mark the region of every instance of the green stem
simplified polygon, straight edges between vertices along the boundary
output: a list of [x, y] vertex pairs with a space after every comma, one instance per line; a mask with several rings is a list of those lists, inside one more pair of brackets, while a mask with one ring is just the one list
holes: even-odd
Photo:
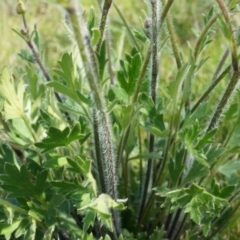
[[212, 81], [213, 82], [216, 80], [219, 75], [220, 71], [221, 71], [226, 60], [228, 56], [230, 51], [229, 50], [228, 48], [223, 55], [219, 63], [213, 76]]
[[[44, 77], [47, 81], [51, 81], [51, 78], [43, 64], [37, 51], [34, 45], [31, 40], [31, 35], [30, 37], [29, 32], [25, 16], [25, 14], [23, 14], [22, 17], [24, 28], [24, 29], [22, 32], [22, 33], [25, 37], [25, 40], [27, 44], [33, 55], [34, 59], [38, 66]], [[59, 103], [63, 103], [63, 102], [60, 96], [57, 92], [54, 92], [54, 94]], [[66, 112], [64, 113], [68, 121], [72, 120], [71, 119], [68, 112]]]
[[223, 0], [216, 0], [217, 4], [218, 2], [219, 7], [221, 10], [226, 22], [228, 25], [230, 31], [231, 37], [230, 47], [232, 56], [232, 65], [234, 72], [237, 72], [238, 70], [238, 66], [237, 49], [237, 45], [234, 33], [234, 30], [231, 21], [232, 21], [230, 17], [226, 6]]
[[230, 64], [214, 82], [212, 82], [212, 83], [209, 87], [200, 98], [192, 108], [191, 110], [192, 114], [198, 107], [208, 96], [212, 91], [225, 76], [229, 73], [231, 69], [231, 65]]
[[[173, 24], [171, 14], [169, 11], [168, 16], [166, 22], [167, 20], [167, 26], [169, 34], [172, 47], [175, 58], [176, 63], [179, 70], [182, 66], [181, 61], [180, 54], [177, 44], [177, 38], [175, 33]], [[162, 0], [163, 5], [165, 5], [166, 1], [164, 0]]]
[[240, 73], [238, 72], [234, 72], [232, 77], [227, 88], [224, 93], [222, 98], [219, 103], [217, 108], [211, 120], [207, 129], [207, 132], [212, 130], [218, 123], [226, 105], [229, 101], [236, 86], [238, 82], [240, 75]]
[[162, 25], [167, 16], [170, 9], [174, 1], [175, 0], [168, 0], [167, 4], [164, 6], [161, 16], [160, 20], [160, 24]]
[[[157, 1], [155, 0], [150, 0], [152, 12], [152, 21], [151, 42], [151, 73], [151, 80], [150, 95], [155, 106], [156, 102], [156, 91], [157, 87], [158, 69], [158, 16], [158, 12]], [[151, 158], [149, 159], [148, 159], [146, 176], [145, 177], [145, 182], [142, 196], [142, 200], [140, 210], [140, 215], [145, 205], [146, 199], [147, 201], [148, 190], [151, 189], [152, 180], [153, 174], [153, 159]], [[149, 153], [153, 152], [154, 150], [155, 136], [152, 134], [150, 134], [149, 145], [148, 149]]]
[[98, 52], [100, 48], [103, 38], [105, 28], [107, 20], [107, 15], [108, 17], [109, 10], [112, 4], [112, 0], [105, 0], [104, 3], [102, 11], [102, 14], [100, 24], [99, 30], [100, 30], [101, 35], [96, 47], [96, 51]]
[[[103, 171], [101, 174], [103, 173], [106, 192], [114, 199], [117, 200], [118, 196], [117, 185], [116, 160], [112, 138], [112, 135], [109, 117], [108, 117], [104, 99], [102, 95], [99, 78], [98, 67], [96, 61], [95, 55], [91, 45], [89, 37], [86, 32], [81, 32], [80, 27], [85, 25], [84, 21], [79, 22], [76, 9], [70, 6], [67, 6], [66, 9], [69, 14], [70, 19], [73, 29], [74, 34], [78, 45], [80, 54], [82, 59], [84, 68], [87, 78], [92, 94], [95, 105], [96, 111], [96, 120], [98, 123], [97, 129], [99, 136], [101, 133], [101, 138], [99, 137], [102, 160]], [[121, 229], [119, 222], [118, 212], [113, 211], [112, 217], [114, 228], [114, 235], [120, 235]], [[88, 54], [87, 58], [86, 50]]]
[[106, 193], [105, 181], [104, 176], [103, 163], [101, 149], [100, 143], [100, 139], [99, 132], [98, 133], [99, 128], [96, 114], [96, 110], [94, 108], [93, 113], [93, 124], [94, 140], [95, 154], [96, 162], [98, 170], [98, 176], [100, 181], [99, 181], [101, 192]]
[[116, 10], [124, 24], [127, 29], [132, 40], [138, 51], [140, 51], [140, 48], [135, 37], [132, 32], [128, 24], [120, 10], [114, 2], [113, 4]]

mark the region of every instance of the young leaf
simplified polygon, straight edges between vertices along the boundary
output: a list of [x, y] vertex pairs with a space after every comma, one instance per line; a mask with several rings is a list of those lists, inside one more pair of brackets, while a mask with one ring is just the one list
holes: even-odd
[[43, 152], [46, 152], [57, 147], [63, 146], [67, 146], [73, 141], [78, 140], [83, 138], [84, 136], [85, 135], [81, 134], [80, 124], [76, 124], [72, 129], [71, 131], [69, 127], [67, 127], [63, 130], [62, 131], [56, 128], [52, 127], [50, 127], [48, 132], [48, 136], [41, 141], [42, 142], [35, 143], [35, 147], [36, 146], [39, 148], [43, 149]]
[[89, 16], [87, 24], [88, 30], [90, 35], [92, 35], [92, 33], [91, 29], [94, 27], [95, 23], [95, 12], [93, 7], [91, 6], [89, 13]]

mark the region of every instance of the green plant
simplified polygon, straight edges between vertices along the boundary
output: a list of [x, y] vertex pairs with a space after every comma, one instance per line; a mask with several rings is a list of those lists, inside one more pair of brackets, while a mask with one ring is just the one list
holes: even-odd
[[[63, 9], [66, 15], [73, 43], [77, 45], [82, 62], [76, 63], [72, 53], [65, 53], [58, 62], [58, 68], [49, 71], [42, 60], [37, 27], [31, 32], [26, 19], [27, 9], [22, 1], [18, 1], [17, 12], [22, 19], [24, 28], [20, 30], [13, 30], [28, 46], [30, 54], [19, 54], [26, 63], [25, 67], [12, 69], [4, 67], [0, 76], [1, 113], [0, 184], [1, 195], [0, 204], [0, 234], [3, 239], [147, 239], [155, 240], [162, 239], [223, 239], [229, 234], [232, 239], [239, 239], [234, 227], [237, 220], [237, 213], [240, 205], [238, 172], [240, 168], [238, 161], [239, 150], [240, 110], [238, 101], [229, 102], [237, 91], [239, 75], [239, 64], [237, 27], [231, 15], [239, 8], [237, 1], [232, 0], [228, 6], [221, 0], [212, 1], [215, 5], [203, 19], [202, 31], [192, 30], [198, 36], [194, 47], [189, 47], [188, 57], [184, 57], [178, 43], [171, 12], [175, 0], [147, 0], [148, 13], [141, 27], [135, 29], [129, 25], [120, 7], [111, 0], [97, 1], [99, 9], [90, 8], [87, 14], [83, 15], [77, 1], [58, 0], [57, 4]], [[227, 44], [227, 49], [212, 72], [213, 78], [205, 92], [194, 92], [193, 87], [198, 84], [197, 80], [209, 57], [204, 57], [204, 52], [219, 34], [219, 29], [224, 34], [223, 45]], [[107, 27], [109, 12], [114, 8], [125, 26], [131, 48], [122, 59], [116, 58], [111, 48], [111, 25]], [[175, 67], [171, 74], [176, 76], [169, 82], [160, 75], [165, 59], [160, 55], [161, 51], [171, 48], [172, 58], [175, 62]], [[225, 81], [225, 75], [230, 79], [221, 96], [217, 88], [220, 82]], [[212, 104], [211, 95], [220, 99], [216, 107]]]

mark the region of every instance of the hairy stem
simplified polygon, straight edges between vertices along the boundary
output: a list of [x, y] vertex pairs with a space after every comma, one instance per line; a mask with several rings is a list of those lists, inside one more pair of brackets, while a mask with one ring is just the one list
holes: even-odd
[[[105, 189], [108, 194], [114, 199], [117, 200], [118, 197], [117, 186], [116, 160], [112, 138], [113, 139], [112, 135], [110, 122], [105, 103], [100, 86], [98, 68], [94, 52], [90, 44], [90, 40], [87, 31], [85, 31], [85, 23], [82, 19], [78, 19], [76, 8], [69, 5], [66, 9], [69, 15], [73, 30], [79, 49], [80, 54], [82, 59], [85, 72], [92, 94], [95, 105], [95, 113], [96, 120], [98, 124], [96, 125], [98, 134], [99, 144], [101, 148], [102, 162], [101, 166], [103, 167], [102, 171], [104, 171], [99, 174], [104, 176], [104, 183], [105, 185], [102, 190]], [[115, 228], [114, 233], [115, 235], [119, 235], [121, 231], [120, 228], [118, 213], [113, 210], [113, 223]], [[101, 171], [101, 168], [97, 170]]]
[[213, 82], [212, 83], [209, 87], [200, 98], [192, 108], [191, 110], [192, 114], [198, 107], [208, 96], [212, 91], [225, 76], [229, 73], [231, 69], [231, 65], [227, 67], [217, 79]]
[[229, 50], [228, 48], [224, 53], [219, 63], [213, 76], [212, 81], [213, 82], [216, 80], [219, 75], [220, 71], [221, 71], [226, 60], [228, 56], [230, 51]]
[[[150, 0], [151, 6], [152, 23], [151, 40], [151, 78], [150, 95], [154, 104], [156, 104], [156, 92], [157, 88], [158, 68], [158, 16], [158, 10], [157, 1], [155, 0]], [[153, 172], [153, 160], [151, 157], [149, 160], [148, 158], [147, 170], [145, 178], [145, 182], [143, 190], [142, 199], [140, 210], [140, 215], [143, 209], [147, 198], [149, 188], [150, 190], [151, 188]], [[153, 152], [154, 148], [155, 138], [153, 134], [150, 134], [149, 144], [148, 149], [149, 153]]]
[[112, 0], [105, 0], [104, 3], [102, 11], [102, 14], [99, 28], [101, 35], [96, 47], [96, 51], [99, 51], [103, 38], [106, 24], [107, 22], [107, 18], [109, 11], [110, 8], [112, 4]]
[[218, 123], [226, 105], [229, 101], [236, 86], [238, 82], [240, 75], [240, 73], [238, 72], [234, 72], [232, 77], [227, 88], [224, 93], [222, 98], [219, 103], [217, 108], [211, 120], [207, 129], [207, 132], [212, 130]]
[[[176, 63], [179, 70], [182, 67], [180, 55], [178, 46], [177, 45], [177, 38], [174, 30], [171, 14], [169, 11], [168, 16], [166, 22], [167, 20], [167, 26], [169, 34], [172, 47], [175, 58]], [[163, 5], [167, 4], [165, 0], [162, 0]]]
[[231, 39], [230, 46], [232, 57], [232, 66], [234, 71], [238, 71], [238, 66], [237, 49], [237, 45], [236, 40], [234, 34], [234, 30], [231, 21], [232, 21], [230, 17], [226, 6], [223, 0], [216, 0], [217, 4], [218, 2], [219, 7], [221, 10], [225, 20], [228, 25], [229, 30], [231, 35]]

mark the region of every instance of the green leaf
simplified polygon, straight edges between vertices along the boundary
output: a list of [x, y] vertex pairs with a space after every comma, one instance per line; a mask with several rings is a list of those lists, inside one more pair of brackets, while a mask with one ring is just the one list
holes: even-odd
[[[84, 234], [83, 232], [76, 223], [76, 221], [69, 215], [65, 213], [61, 212], [58, 217], [61, 223], [61, 228], [66, 230], [68, 234], [70, 234], [72, 239], [85, 239], [81, 237], [85, 235]], [[91, 238], [92, 240], [95, 238]]]
[[26, 211], [23, 209], [3, 199], [0, 199], [0, 205], [5, 206], [3, 207], [9, 208], [14, 212], [19, 212], [19, 213], [27, 215], [27, 211]]
[[106, 194], [102, 194], [97, 198], [95, 199], [91, 202], [77, 210], [80, 212], [85, 210], [89, 210], [95, 212], [102, 223], [103, 224], [110, 230], [113, 231], [113, 227], [112, 222], [111, 213], [110, 209], [115, 209], [122, 210], [124, 209], [124, 205], [122, 204], [120, 204], [115, 201], [109, 196]]
[[138, 79], [140, 72], [142, 64], [142, 61], [140, 53], [136, 53], [132, 58], [131, 61], [131, 65], [129, 65], [128, 74], [129, 79], [128, 80], [128, 93], [130, 96], [133, 92], [135, 88], [136, 80]]
[[229, 7], [228, 5], [229, 10], [233, 10], [235, 8], [237, 4], [237, 0], [232, 0], [229, 5]]
[[129, 98], [132, 95], [135, 88], [136, 83], [140, 73], [142, 63], [142, 59], [140, 53], [135, 49], [132, 50], [132, 55], [130, 55], [126, 54], [126, 57], [127, 61], [120, 61], [121, 70], [117, 72], [117, 75], [118, 81], [122, 89], [124, 89], [127, 93]]
[[208, 162], [206, 161], [207, 159], [206, 155], [204, 154], [202, 149], [196, 147], [196, 142], [199, 136], [201, 129], [200, 131], [199, 125], [197, 120], [196, 123], [188, 129], [182, 130], [179, 134], [180, 139], [181, 139], [189, 153], [200, 163], [206, 167], [209, 168], [210, 166]]
[[8, 197], [26, 197], [35, 198], [41, 201], [43, 192], [48, 186], [47, 180], [48, 170], [44, 170], [38, 173], [35, 185], [29, 178], [29, 173], [25, 165], [21, 165], [20, 172], [19, 170], [16, 166], [8, 163], [6, 163], [5, 166], [5, 174], [0, 177], [0, 179], [2, 183], [1, 187], [9, 193]]
[[87, 24], [90, 35], [92, 35], [91, 29], [94, 27], [95, 23], [95, 12], [93, 7], [91, 6], [89, 13], [89, 16]]
[[101, 46], [100, 50], [101, 51], [97, 52], [97, 56], [99, 69], [99, 76], [101, 80], [103, 80], [104, 72], [105, 67], [108, 60], [107, 61], [106, 54], [106, 44], [105, 40], [103, 40]]
[[75, 158], [75, 161], [69, 158], [67, 158], [68, 163], [71, 167], [67, 169], [70, 171], [78, 173], [86, 177], [86, 178], [91, 185], [96, 196], [97, 194], [97, 184], [92, 174], [91, 169], [91, 161], [88, 159], [83, 159], [79, 156]]
[[40, 49], [39, 36], [37, 28], [37, 27], [36, 23], [34, 26], [34, 30], [32, 36], [34, 36], [33, 41], [37, 48], [38, 49]]
[[199, 148], [206, 144], [209, 144], [213, 142], [214, 141], [210, 139], [216, 134], [217, 130], [217, 128], [214, 129], [206, 133], [207, 134], [203, 136], [199, 141], [196, 147], [197, 148]]
[[232, 160], [234, 161], [230, 161], [223, 165], [219, 167], [218, 171], [223, 174], [229, 179], [230, 179], [232, 175], [238, 175], [238, 171], [240, 171], [240, 164], [239, 160]]
[[36, 234], [37, 225], [35, 221], [33, 220], [31, 225], [30, 226], [27, 230], [26, 234], [24, 236], [23, 240], [35, 240]]
[[61, 70], [55, 70], [55, 71], [66, 83], [69, 89], [70, 89], [73, 91], [77, 89], [79, 89], [78, 80], [76, 76], [76, 69], [73, 61], [72, 54], [65, 53], [62, 58], [61, 61], [58, 61], [59, 67], [60, 65]]
[[[190, 187], [186, 188], [179, 189], [165, 193], [166, 199], [162, 207], [166, 206], [171, 201], [171, 211], [174, 211], [180, 208], [184, 208], [184, 212], [189, 213], [192, 220], [197, 224], [202, 225], [205, 229], [205, 233], [207, 233], [209, 228], [209, 222], [218, 217], [224, 208], [230, 206], [227, 200], [217, 197], [213, 195], [208, 192], [203, 188], [193, 183]], [[209, 219], [205, 222], [204, 219]]]
[[24, 94], [26, 86], [22, 80], [16, 81], [13, 80], [11, 73], [8, 68], [5, 67], [2, 72], [0, 76], [0, 96], [5, 100], [4, 103], [4, 114], [6, 119], [14, 119], [19, 118], [21, 119], [25, 117], [25, 111]]
[[224, 187], [226, 188], [221, 189], [219, 196], [221, 198], [228, 198], [232, 196], [236, 188], [236, 187], [235, 185], [231, 185], [229, 186]]
[[[167, 131], [169, 130], [162, 130], [158, 127], [155, 126], [155, 125], [147, 123], [145, 123], [145, 125], [140, 124], [146, 131], [154, 135], [155, 136], [162, 138], [166, 138], [167, 137], [169, 132]], [[160, 123], [160, 127], [163, 129], [164, 127], [165, 126]]]
[[7, 239], [5, 240], [10, 240], [12, 234], [18, 227], [21, 222], [21, 220], [14, 220], [11, 224], [7, 223], [0, 223], [0, 235], [5, 235], [3, 236]]
[[134, 29], [134, 31], [133, 29], [135, 37], [143, 43], [144, 43], [144, 44], [148, 42], [148, 39], [145, 33], [143, 32], [138, 31], [138, 30]]
[[201, 202], [197, 201], [196, 199], [192, 199], [192, 200], [189, 205], [190, 205], [189, 208], [186, 208], [185, 212], [190, 212], [190, 218], [196, 223], [200, 225], [201, 219], [201, 215], [202, 215], [199, 208], [201, 206]]
[[65, 199], [65, 196], [63, 194], [55, 193], [52, 197], [48, 204], [47, 208], [47, 212], [46, 212], [44, 221], [48, 227], [53, 226], [55, 225], [57, 221], [56, 217], [58, 217], [59, 213], [59, 209], [61, 204], [62, 204]]
[[57, 147], [63, 146], [67, 146], [73, 141], [82, 139], [84, 136], [85, 135], [81, 134], [80, 124], [78, 122], [72, 129], [71, 131], [69, 127], [67, 127], [63, 130], [62, 131], [56, 128], [52, 127], [50, 127], [46, 138], [44, 138], [41, 142], [35, 143], [35, 146], [39, 148], [43, 149], [43, 152], [46, 152]]
[[19, 168], [20, 168], [20, 166], [17, 159], [15, 154], [12, 148], [11, 148], [6, 144], [2, 143], [4, 144], [1, 144], [0, 149], [0, 162], [3, 164], [0, 164], [0, 174], [3, 174], [4, 172], [4, 163], [9, 162], [7, 163], [13, 164]]
[[79, 98], [78, 97], [75, 91], [74, 91], [62, 84], [58, 82], [50, 82], [46, 83], [47, 86], [52, 87], [53, 87], [54, 91], [55, 91], [67, 96], [72, 99], [76, 102], [80, 104], [81, 103]]
[[50, 184], [54, 187], [58, 189], [57, 192], [60, 194], [66, 194], [76, 192], [84, 193], [89, 191], [88, 189], [82, 186], [75, 180], [73, 181], [75, 182], [58, 181], [51, 181]]
[[204, 103], [200, 104], [196, 110], [197, 111], [194, 111], [191, 115], [190, 111], [188, 111], [184, 120], [184, 122], [182, 128], [183, 129], [191, 127], [196, 121], [200, 122], [207, 118], [207, 113], [206, 115], [207, 109], [207, 103]]
[[67, 158], [67, 160], [68, 164], [72, 167], [68, 168], [71, 171], [85, 175], [86, 175], [91, 172], [91, 161], [88, 159], [82, 159], [81, 157], [77, 157], [75, 160], [75, 161], [69, 158]]
[[91, 31], [91, 37], [92, 35], [91, 40], [91, 45], [94, 47], [98, 43], [101, 36], [101, 32], [100, 32], [99, 28], [92, 28]]
[[228, 25], [225, 21], [223, 17], [220, 15], [218, 15], [218, 20], [220, 27], [221, 30], [224, 36], [229, 43], [231, 40], [231, 32]]
[[125, 103], [127, 103], [129, 99], [127, 92], [122, 88], [120, 88], [116, 86], [112, 85], [111, 88], [114, 93], [118, 99], [124, 102]]
[[20, 224], [19, 225], [17, 230], [14, 235], [17, 239], [19, 237], [26, 233], [27, 230], [30, 224], [30, 223], [29, 219], [25, 218], [23, 219], [22, 219]]
[[168, 164], [168, 168], [169, 172], [173, 185], [174, 186], [176, 186], [183, 170], [185, 166], [182, 162], [183, 160], [184, 155], [184, 151], [180, 151], [182, 152], [177, 153], [176, 159], [175, 160], [171, 157]]
[[198, 162], [196, 161], [195, 160], [192, 166], [187, 174], [184, 179], [182, 183], [182, 185], [184, 185], [189, 182], [192, 182], [198, 179], [207, 175], [208, 175], [209, 171], [209, 169]]
[[93, 101], [89, 98], [85, 97], [83, 94], [78, 91], [76, 91], [77, 94], [79, 99], [81, 102], [90, 106], [94, 105], [93, 104]]
[[47, 168], [58, 168], [68, 165], [68, 161], [67, 161], [66, 157], [57, 157], [49, 159], [44, 163], [44, 167]]
[[90, 226], [94, 226], [95, 217], [95, 213], [91, 211], [89, 211], [83, 220], [83, 231], [86, 232], [89, 228]]
[[173, 105], [175, 106], [177, 102], [177, 100], [179, 96], [183, 81], [190, 68], [188, 64], [185, 64], [178, 72], [176, 76], [175, 80], [170, 83], [168, 88], [169, 90], [170, 95], [173, 101]]

